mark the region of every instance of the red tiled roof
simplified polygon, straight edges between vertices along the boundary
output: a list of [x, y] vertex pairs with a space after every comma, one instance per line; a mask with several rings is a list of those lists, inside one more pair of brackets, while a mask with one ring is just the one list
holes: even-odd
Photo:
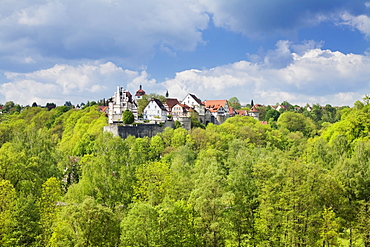
[[229, 113], [232, 117], [235, 113], [236, 115], [236, 111], [231, 107], [229, 107]]
[[254, 113], [258, 113], [258, 111], [256, 107], [254, 105], [250, 110], [250, 112]]
[[146, 95], [145, 91], [141, 89], [140, 89], [136, 92], [135, 96], [141, 96]]
[[241, 116], [246, 116], [247, 115], [247, 111], [245, 110], [235, 110], [236, 113]]
[[171, 98], [167, 98], [166, 101], [166, 103], [169, 109], [172, 109], [174, 105], [175, 106], [177, 104], [179, 104], [179, 101], [177, 99]]
[[108, 106], [99, 106], [100, 110], [100, 112], [106, 112], [106, 111], [108, 108]]
[[208, 108], [219, 108], [221, 105], [224, 109], [227, 102], [227, 100], [208, 100], [206, 101], [205, 102], [205, 107]]

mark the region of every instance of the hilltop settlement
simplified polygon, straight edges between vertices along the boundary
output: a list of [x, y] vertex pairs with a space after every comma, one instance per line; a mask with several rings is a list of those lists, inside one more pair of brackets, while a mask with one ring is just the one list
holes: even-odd
[[249, 116], [258, 120], [259, 116], [258, 109], [254, 106], [251, 107], [250, 111], [240, 110], [235, 110], [228, 105], [228, 101], [226, 99], [216, 100], [209, 100], [201, 101], [196, 95], [189, 93], [181, 100], [174, 98], [166, 98], [165, 102], [155, 98], [151, 98], [140, 115], [138, 111], [138, 103], [146, 94], [141, 85], [134, 97], [130, 92], [117, 85], [117, 89], [113, 96], [108, 101], [108, 106], [102, 109], [108, 116], [108, 123], [111, 125], [123, 124], [123, 115], [127, 110], [133, 113], [135, 123], [148, 124], [163, 124], [169, 121], [176, 121], [180, 122], [182, 127], [189, 129], [191, 128], [191, 118], [195, 118], [202, 124], [207, 125], [208, 123], [212, 123], [218, 125], [223, 123], [228, 118], [236, 115]]

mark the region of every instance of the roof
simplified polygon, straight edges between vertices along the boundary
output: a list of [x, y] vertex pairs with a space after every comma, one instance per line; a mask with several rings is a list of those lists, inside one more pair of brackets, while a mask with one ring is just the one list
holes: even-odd
[[166, 103], [169, 109], [172, 109], [175, 105], [180, 103], [177, 99], [171, 98], [167, 98], [166, 101]]
[[209, 109], [211, 113], [212, 112], [217, 112], [219, 109], [221, 107], [225, 109], [226, 109], [227, 100], [209, 100], [205, 101], [205, 108]]
[[99, 106], [100, 110], [100, 112], [106, 112], [108, 108], [108, 106]]
[[142, 85], [140, 85], [140, 89], [136, 92], [135, 96], [141, 96], [146, 95], [145, 91], [142, 89]]
[[154, 101], [161, 109], [162, 110], [167, 112], [167, 110], [160, 100], [153, 98], [152, 97], [151, 101]]
[[258, 111], [256, 107], [254, 105], [250, 110], [249, 112], [256, 113], [258, 113]]
[[219, 108], [221, 105], [224, 109], [227, 103], [227, 100], [206, 100], [205, 103], [205, 107], [208, 108], [215, 108], [215, 107]]
[[190, 96], [200, 105], [204, 105], [199, 98], [198, 98], [194, 95], [189, 93]]
[[236, 113], [236, 111], [231, 107], [229, 107], [229, 114], [231, 115], [235, 115]]
[[184, 112], [190, 111], [193, 111], [193, 109], [189, 106], [185, 104], [177, 103], [179, 104], [175, 104], [179, 106], [183, 109]]
[[246, 116], [247, 115], [247, 111], [245, 110], [235, 110], [236, 113], [241, 116]]

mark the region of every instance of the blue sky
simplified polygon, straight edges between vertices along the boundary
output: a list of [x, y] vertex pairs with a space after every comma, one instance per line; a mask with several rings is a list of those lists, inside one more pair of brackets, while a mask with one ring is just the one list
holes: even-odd
[[248, 103], [253, 99], [255, 103], [272, 104], [284, 101], [299, 105], [312, 104], [352, 105], [366, 94], [370, 94], [370, 1], [350, 0], [305, 0], [301, 1], [279, 0], [123, 0], [33, 0], [0, 0], [0, 104], [11, 100], [24, 105], [33, 103], [44, 104], [54, 102], [60, 105], [67, 101], [77, 104], [88, 101], [111, 97], [117, 85], [121, 85], [133, 93], [142, 85], [146, 92], [163, 94], [168, 90], [171, 97], [183, 98], [189, 91], [203, 100], [212, 99], [228, 99], [235, 96], [243, 103]]

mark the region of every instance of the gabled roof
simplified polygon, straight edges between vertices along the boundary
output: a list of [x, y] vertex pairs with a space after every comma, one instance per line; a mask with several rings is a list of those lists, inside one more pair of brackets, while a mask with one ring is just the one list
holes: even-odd
[[249, 112], [254, 113], [258, 113], [259, 112], [255, 106], [253, 106], [250, 110]]
[[167, 110], [160, 100], [153, 98], [150, 100], [154, 102], [160, 107], [161, 111], [162, 110], [167, 112]]
[[185, 104], [177, 103], [179, 104], [175, 104], [179, 106], [183, 109], [184, 112], [193, 111], [193, 108]]
[[100, 112], [105, 112], [106, 114], [108, 110], [108, 106], [99, 106], [100, 110]]
[[166, 100], [166, 104], [170, 110], [171, 109], [175, 106], [175, 105], [180, 103], [177, 99], [171, 98], [167, 98]]
[[229, 107], [229, 114], [232, 116], [237, 114], [235, 110], [231, 107]]
[[206, 100], [205, 103], [205, 107], [208, 108], [219, 108], [221, 106], [224, 108], [226, 108], [227, 100]]
[[247, 111], [245, 110], [235, 110], [236, 113], [241, 116], [247, 116]]
[[190, 94], [189, 92], [188, 96], [189, 95], [200, 105], [204, 105], [199, 98], [197, 98], [194, 94]]
[[[226, 108], [227, 100], [206, 100], [205, 103], [205, 107], [207, 110], [208, 108], [210, 112], [217, 112], [221, 107], [225, 109], [226, 110], [227, 110]], [[229, 108], [228, 110], [230, 111]]]

